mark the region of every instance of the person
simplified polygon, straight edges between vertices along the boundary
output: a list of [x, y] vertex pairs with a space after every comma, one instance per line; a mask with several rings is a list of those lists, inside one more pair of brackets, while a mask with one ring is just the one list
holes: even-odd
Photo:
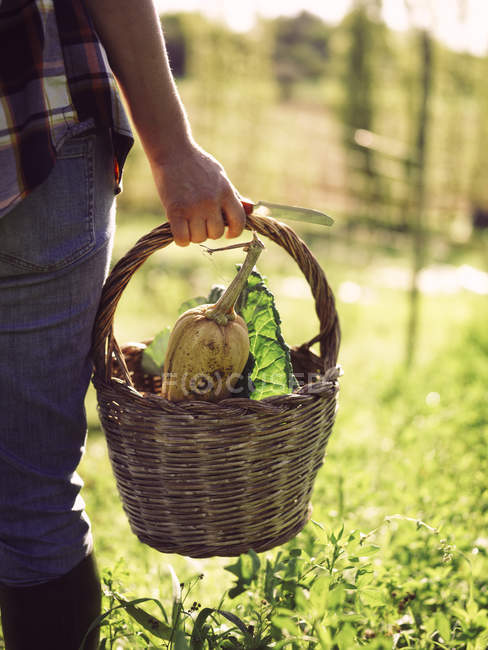
[[[170, 69], [158, 15], [152, 0], [3, 0], [0, 4], [0, 275], [0, 609], [6, 650], [41, 648], [75, 650], [101, 608], [101, 588], [94, 557], [92, 532], [80, 493], [82, 482], [76, 471], [84, 450], [86, 431], [84, 400], [92, 369], [89, 357], [92, 327], [110, 258], [114, 231], [114, 196], [120, 189], [121, 170], [134, 138], [119, 93], [120, 89], [151, 167], [155, 184], [177, 245], [184, 246], [211, 238], [239, 236], [245, 224], [245, 214], [237, 192], [219, 162], [196, 144]], [[88, 650], [98, 646], [98, 633], [93, 631], [83, 647]]]

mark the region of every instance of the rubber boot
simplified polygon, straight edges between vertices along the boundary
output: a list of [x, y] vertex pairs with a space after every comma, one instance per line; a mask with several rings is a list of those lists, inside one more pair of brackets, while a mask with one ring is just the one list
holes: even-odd
[[[30, 587], [11, 587], [0, 584], [0, 607], [5, 650], [32, 650], [36, 648], [44, 648], [51, 650], [79, 650], [83, 639], [90, 625], [101, 612], [101, 587], [94, 557], [90, 555], [67, 574], [57, 579]], [[94, 650], [98, 649], [99, 632], [96, 628], [83, 645], [83, 650]]]

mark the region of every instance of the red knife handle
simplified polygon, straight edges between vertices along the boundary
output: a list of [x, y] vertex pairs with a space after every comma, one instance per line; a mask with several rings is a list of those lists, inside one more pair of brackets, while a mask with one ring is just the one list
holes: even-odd
[[243, 206], [245, 212], [248, 217], [253, 211], [255, 205], [250, 199], [241, 197], [241, 202]]

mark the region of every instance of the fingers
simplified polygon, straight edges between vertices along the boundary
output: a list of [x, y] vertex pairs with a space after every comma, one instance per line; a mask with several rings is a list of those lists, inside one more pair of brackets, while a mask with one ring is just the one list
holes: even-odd
[[222, 212], [219, 207], [215, 206], [214, 210], [210, 213], [208, 217], [206, 222], [208, 238], [212, 239], [218, 239], [224, 234], [225, 226], [224, 220]]
[[189, 226], [188, 222], [181, 213], [172, 214], [169, 210], [167, 214], [175, 244], [184, 247], [189, 245], [191, 238]]
[[243, 230], [246, 223], [246, 214], [241, 202], [233, 192], [227, 195], [223, 203], [223, 208], [228, 226], [226, 235], [227, 239], [231, 239], [233, 237], [239, 237]]
[[226, 222], [228, 227], [226, 237], [231, 238], [239, 236], [245, 227], [246, 216], [241, 203], [234, 193], [230, 193], [221, 202], [203, 201], [192, 206], [180, 205], [166, 211], [175, 243], [180, 246], [186, 246], [190, 243], [201, 243], [208, 239], [218, 239], [224, 234]]
[[167, 210], [167, 216], [171, 229], [175, 243], [180, 246], [186, 246], [190, 243], [201, 243], [209, 238], [216, 239], [222, 236], [224, 229], [224, 222], [222, 214], [218, 206], [200, 205], [188, 206], [179, 205]]
[[197, 214], [191, 218], [189, 222], [190, 232], [190, 238], [191, 242], [196, 243], [201, 243], [205, 241], [208, 237], [207, 232], [207, 223], [204, 217]]
[[189, 149], [185, 149], [180, 153], [162, 162], [158, 160], [152, 162], [151, 166], [158, 191], [171, 227], [175, 243], [180, 246], [186, 246], [190, 243], [200, 243], [208, 239], [219, 239], [224, 233], [227, 224], [227, 237], [238, 237], [245, 226], [246, 216], [237, 192], [220, 164], [211, 156], [198, 147], [192, 145]]

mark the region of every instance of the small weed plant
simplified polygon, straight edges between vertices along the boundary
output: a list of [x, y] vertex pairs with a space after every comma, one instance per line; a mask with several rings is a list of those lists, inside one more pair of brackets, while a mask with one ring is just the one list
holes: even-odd
[[[380, 527], [367, 534], [356, 531], [346, 532], [344, 527], [328, 534], [318, 522], [311, 522], [295, 541], [271, 554], [244, 553], [225, 569], [233, 575], [233, 585], [214, 608], [196, 601], [192, 593], [205, 576], [200, 574], [181, 584], [172, 569], [172, 604], [165, 604], [154, 598], [129, 599], [116, 572], [106, 571], [103, 577], [106, 611], [94, 624], [101, 627], [101, 649], [142, 648], [165, 648], [173, 650], [230, 650], [301, 649], [347, 650], [366, 646], [370, 648], [424, 648], [485, 650], [488, 646], [488, 610], [477, 603], [470, 559], [460, 552], [436, 529], [421, 521], [397, 515], [386, 518]], [[395, 553], [389, 559], [378, 542], [393, 538], [402, 529], [409, 546], [404, 552], [415, 554], [424, 569], [417, 573], [415, 563], [401, 566]]]
[[[363, 391], [355, 394], [355, 408], [343, 409], [341, 440], [331, 447], [327, 470], [314, 488], [315, 517], [292, 542], [259, 555], [251, 551], [207, 571], [180, 558], [173, 560], [183, 581], [170, 569], [171, 580], [160, 576], [151, 583], [148, 575], [143, 587], [140, 574], [120, 563], [102, 573], [105, 592], [103, 614], [94, 624], [100, 626], [100, 649], [237, 650], [352, 650], [356, 648], [436, 650], [488, 650], [488, 538], [486, 531], [488, 492], [486, 485], [488, 401], [488, 335], [482, 321], [464, 329], [458, 341], [443, 349], [431, 362], [409, 377], [399, 372], [382, 381], [375, 394], [373, 411], [370, 398], [361, 402]], [[133, 598], [132, 587], [139, 595], [150, 590], [152, 597]]]

